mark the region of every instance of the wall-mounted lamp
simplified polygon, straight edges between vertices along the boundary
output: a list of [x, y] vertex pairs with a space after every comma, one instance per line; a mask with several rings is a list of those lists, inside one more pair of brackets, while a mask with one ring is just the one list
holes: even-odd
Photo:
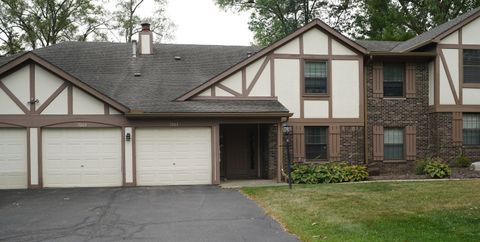
[[131, 134], [130, 133], [126, 133], [126, 138], [125, 136], [126, 141], [130, 141], [131, 139]]

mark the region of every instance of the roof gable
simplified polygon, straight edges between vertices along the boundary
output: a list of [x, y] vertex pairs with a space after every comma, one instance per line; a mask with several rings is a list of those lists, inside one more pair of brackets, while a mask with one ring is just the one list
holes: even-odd
[[259, 60], [265, 57], [270, 53], [283, 48], [288, 48], [291, 42], [301, 35], [314, 28], [317, 28], [321, 30], [334, 37], [338, 42], [346, 45], [354, 51], [360, 54], [366, 54], [368, 53], [367, 49], [346, 37], [326, 24], [322, 20], [316, 19], [293, 33], [276, 42], [269, 46], [264, 48], [250, 57], [240, 62], [216, 76], [212, 78], [204, 83], [198, 86], [181, 96], [176, 99], [178, 101], [185, 101], [194, 96], [204, 91], [209, 87], [214, 84], [224, 79], [238, 71], [242, 68]]
[[0, 76], [7, 73], [16, 68], [27, 62], [31, 61], [37, 64], [61, 78], [71, 83], [75, 86], [98, 99], [123, 112], [127, 112], [130, 110], [128, 108], [84, 83], [71, 75], [32, 52], [27, 52], [22, 54], [15, 58], [10, 59], [9, 61], [4, 63], [0, 68]]

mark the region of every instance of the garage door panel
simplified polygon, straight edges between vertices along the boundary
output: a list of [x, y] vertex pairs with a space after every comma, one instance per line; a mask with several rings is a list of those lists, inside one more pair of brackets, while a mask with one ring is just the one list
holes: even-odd
[[44, 186], [49, 187], [89, 187], [112, 186], [121, 186], [122, 182], [121, 163], [121, 134], [120, 129], [107, 128], [77, 129], [67, 129], [47, 129], [43, 131], [43, 138], [44, 148], [43, 152], [44, 172]]
[[26, 129], [12, 128], [0, 129], [0, 189], [14, 189], [27, 188], [28, 179], [27, 168], [27, 138]]
[[137, 175], [137, 183], [140, 185], [182, 185], [205, 184], [211, 184], [211, 129], [205, 127], [185, 128], [149, 128], [137, 129], [136, 133]]

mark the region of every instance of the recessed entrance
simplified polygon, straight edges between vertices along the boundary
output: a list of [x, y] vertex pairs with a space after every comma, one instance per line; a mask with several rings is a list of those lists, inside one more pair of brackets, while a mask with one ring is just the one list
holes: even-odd
[[255, 124], [226, 124], [220, 126], [220, 162], [221, 176], [222, 180], [243, 179], [271, 179], [275, 178], [276, 160], [275, 156], [276, 142], [273, 145], [273, 140], [275, 140], [275, 131], [273, 125]]

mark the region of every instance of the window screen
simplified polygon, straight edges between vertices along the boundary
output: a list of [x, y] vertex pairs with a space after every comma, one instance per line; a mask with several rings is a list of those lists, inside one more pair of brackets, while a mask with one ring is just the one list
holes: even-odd
[[305, 135], [305, 158], [308, 160], [327, 160], [327, 127], [304, 127]]
[[384, 90], [384, 96], [391, 97], [400, 97], [404, 96], [405, 71], [405, 67], [404, 64], [392, 63], [384, 63], [383, 68], [384, 84], [383, 82]]
[[463, 52], [464, 77], [464, 83], [480, 83], [480, 50], [471, 50], [465, 49]]
[[384, 131], [384, 159], [387, 160], [403, 160], [404, 158], [404, 130], [399, 128], [385, 128]]
[[480, 113], [464, 113], [463, 116], [463, 143], [466, 145], [480, 145]]
[[304, 67], [305, 89], [305, 93], [310, 94], [314, 94], [318, 93], [322, 94], [327, 93], [327, 78], [328, 74], [327, 67], [327, 61], [305, 61]]

